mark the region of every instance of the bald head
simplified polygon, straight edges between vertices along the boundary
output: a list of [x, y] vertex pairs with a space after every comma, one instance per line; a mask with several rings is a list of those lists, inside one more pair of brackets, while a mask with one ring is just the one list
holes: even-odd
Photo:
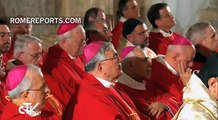
[[165, 59], [170, 66], [174, 68], [174, 71], [175, 69], [178, 73], [178, 64], [181, 62], [185, 63], [184, 64], [185, 69], [186, 69], [192, 66], [193, 64], [193, 60], [195, 53], [195, 49], [193, 45], [169, 45], [167, 51], [166, 56], [165, 54]]
[[125, 73], [131, 77], [135, 80], [139, 82], [141, 82], [146, 78], [150, 78], [151, 72], [151, 60], [150, 58], [146, 58], [142, 49], [136, 47], [136, 48], [129, 52], [127, 56], [123, 59], [122, 63], [122, 67], [124, 72]]

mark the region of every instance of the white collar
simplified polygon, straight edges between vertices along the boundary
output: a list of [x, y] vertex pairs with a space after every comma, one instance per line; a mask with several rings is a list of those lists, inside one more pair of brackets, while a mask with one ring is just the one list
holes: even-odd
[[168, 37], [172, 36], [173, 32], [168, 33], [158, 28], [154, 28], [150, 31], [152, 32], [161, 33], [163, 35], [161, 36]]
[[[147, 47], [142, 48], [138, 45], [135, 47], [137, 47], [143, 50], [144, 53], [146, 57], [148, 57], [152, 58], [152, 59], [157, 57], [156, 53], [154, 51]], [[136, 45], [134, 45], [129, 41], [126, 39], [124, 40], [128, 41], [126, 43], [126, 47], [130, 46], [134, 46]], [[150, 53], [150, 54], [149, 55], [149, 53]]]
[[120, 21], [124, 23], [127, 19], [125, 19], [125, 18], [121, 16], [120, 19]]
[[107, 88], [112, 88], [110, 87], [114, 86], [114, 83], [111, 82], [103, 79], [95, 76], [95, 77], [103, 86]]
[[75, 57], [74, 57], [69, 54], [68, 55], [69, 57], [74, 60], [77, 58]]
[[121, 73], [123, 74], [118, 78], [118, 82], [123, 84], [131, 88], [138, 90], [146, 90], [145, 85], [145, 83], [141, 83], [135, 80], [126, 74], [125, 73]]
[[127, 40], [126, 45], [127, 46], [134, 46], [131, 42], [126, 39]]
[[178, 73], [174, 70], [176, 69], [172, 69], [174, 68], [168, 64], [167, 61], [164, 60], [165, 55], [161, 55], [159, 54], [156, 59], [157, 61], [161, 63], [169, 69], [173, 74], [178, 76]]
[[32, 117], [39, 116], [41, 113], [41, 111], [34, 111], [34, 110], [28, 113], [28, 115]]

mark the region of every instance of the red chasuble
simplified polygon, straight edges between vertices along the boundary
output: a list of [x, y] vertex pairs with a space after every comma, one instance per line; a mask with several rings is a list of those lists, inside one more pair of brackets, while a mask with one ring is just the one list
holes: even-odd
[[156, 98], [149, 93], [148, 92], [147, 90], [138, 90], [130, 87], [121, 83], [117, 83], [116, 86], [124, 90], [132, 100], [136, 106], [138, 110], [142, 113], [141, 116], [145, 117], [145, 116], [149, 118], [145, 120], [151, 119], [149, 120], [171, 120], [173, 116], [172, 116], [170, 112], [165, 110], [158, 118], [149, 115], [148, 111], [148, 107], [151, 103], [156, 102], [161, 102], [165, 104], [171, 109], [178, 109], [177, 103], [176, 102], [171, 95], [170, 97], [169, 95], [168, 100], [162, 101], [160, 100], [160, 96], [157, 96]]
[[[122, 91], [120, 89], [116, 89], [116, 93], [113, 92], [112, 88], [107, 88], [102, 85], [93, 75], [89, 74], [87, 74], [82, 81], [82, 82], [78, 95], [77, 99], [77, 103], [76, 103], [73, 116], [73, 120], [118, 120], [116, 119], [123, 120], [134, 120], [128, 116], [137, 116], [139, 115], [135, 112], [136, 110], [134, 105], [130, 98]], [[121, 98], [119, 98], [116, 94], [119, 94]], [[69, 118], [64, 118], [67, 119], [71, 119]], [[132, 113], [129, 111], [133, 111]], [[124, 101], [120, 100], [123, 99]]]
[[177, 33], [173, 32], [171, 36], [169, 37], [164, 37], [161, 33], [157, 32], [150, 32], [149, 35], [149, 45], [148, 47], [152, 49], [156, 54], [161, 54], [165, 55], [166, 54], [168, 45], [172, 44], [172, 43], [176, 38], [181, 37], [181, 35]]
[[77, 89], [79, 82], [78, 80], [80, 80], [85, 72], [84, 69], [84, 65], [79, 57], [75, 59], [71, 59], [67, 53], [58, 45], [53, 45], [55, 46], [50, 47], [43, 65], [42, 69], [47, 83], [53, 95], [60, 101], [63, 106], [63, 110], [64, 110], [70, 98], [75, 92]]

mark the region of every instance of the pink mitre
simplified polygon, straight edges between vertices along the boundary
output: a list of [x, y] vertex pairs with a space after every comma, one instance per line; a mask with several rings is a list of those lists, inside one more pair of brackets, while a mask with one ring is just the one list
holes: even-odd
[[85, 64], [89, 63], [97, 54], [103, 45], [105, 43], [102, 41], [94, 41], [84, 47], [82, 56], [81, 57], [84, 63]]
[[79, 25], [81, 24], [75, 23], [63, 23], [61, 24], [60, 24], [57, 30], [57, 35], [61, 35], [73, 29]]
[[10, 70], [8, 74], [6, 79], [6, 83], [8, 91], [10, 91], [16, 88], [22, 81], [27, 71], [27, 65], [19, 65], [21, 66], [16, 66]]
[[177, 38], [172, 42], [171, 46], [172, 45], [183, 45], [181, 46], [187, 45], [191, 45], [189, 46], [193, 45], [190, 41], [190, 40], [182, 36], [181, 36]]
[[120, 58], [124, 59], [128, 54], [136, 48], [136, 46], [129, 46], [124, 48], [123, 48], [120, 54], [119, 53]]

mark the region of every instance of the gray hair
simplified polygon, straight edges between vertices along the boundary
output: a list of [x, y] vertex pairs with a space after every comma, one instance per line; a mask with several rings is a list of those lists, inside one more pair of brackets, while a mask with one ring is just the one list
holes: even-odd
[[35, 41], [36, 42], [41, 44], [42, 42], [39, 38], [29, 35], [22, 35], [18, 37], [15, 42], [14, 47], [14, 56], [16, 59], [16, 54], [19, 52], [24, 51], [27, 46], [28, 43], [31, 42]]
[[[20, 95], [21, 94], [31, 88], [33, 78], [32, 74], [40, 74], [42, 75], [41, 69], [38, 67], [34, 65], [30, 64], [28, 64], [27, 67], [27, 71], [22, 81], [17, 87], [10, 91], [8, 91], [8, 95], [13, 99], [17, 99]], [[27, 74], [28, 73], [30, 74]]]
[[71, 30], [63, 34], [59, 35], [57, 35], [57, 40], [58, 42], [62, 40], [67, 39], [68, 40], [72, 38], [72, 33], [75, 31], [79, 30], [79, 29], [83, 27], [80, 25], [79, 25], [77, 26]]
[[90, 72], [94, 70], [96, 66], [97, 63], [102, 60], [105, 59], [105, 52], [109, 50], [109, 48], [113, 47], [112, 43], [108, 42], [104, 42], [102, 47], [101, 47], [99, 51], [91, 61], [90, 61], [86, 64], [85, 65], [85, 70], [86, 72]]
[[211, 23], [206, 21], [202, 22], [199, 22], [192, 25], [188, 30], [186, 34], [186, 36], [190, 41], [191, 39], [191, 41], [194, 45], [198, 44], [200, 40], [204, 39], [206, 36], [205, 32], [206, 32], [207, 27], [211, 25]]

